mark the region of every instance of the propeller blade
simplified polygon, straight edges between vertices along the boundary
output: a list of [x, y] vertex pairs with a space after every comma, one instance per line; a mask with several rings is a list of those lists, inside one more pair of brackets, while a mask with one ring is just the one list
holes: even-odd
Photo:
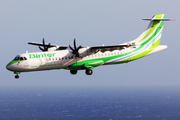
[[48, 50], [49, 46], [50, 48], [51, 43], [50, 43], [46, 46], [46, 50]]
[[70, 49], [73, 51], [75, 50], [69, 45]]
[[44, 38], [43, 39], [43, 45], [45, 45]]
[[46, 49], [45, 46], [45, 42], [43, 37], [43, 43], [44, 51]]
[[43, 51], [45, 50], [39, 46], [39, 49]]
[[78, 52], [81, 47], [82, 49], [82, 46], [79, 46], [77, 50]]
[[74, 37], [74, 49], [77, 50], [76, 47], [76, 40], [75, 42], [76, 39]]

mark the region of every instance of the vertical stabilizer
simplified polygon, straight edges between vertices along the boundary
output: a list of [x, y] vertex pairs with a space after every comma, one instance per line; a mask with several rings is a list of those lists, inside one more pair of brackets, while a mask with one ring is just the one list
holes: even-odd
[[139, 37], [132, 41], [131, 42], [131, 43], [135, 43], [137, 45], [143, 45], [147, 43], [151, 43], [150, 42], [153, 44], [156, 43], [156, 45], [159, 45], [162, 33], [164, 22], [164, 21], [171, 20], [173, 19], [165, 19], [165, 14], [156, 14], [158, 15], [154, 15], [151, 19], [142, 19], [145, 20], [149, 20], [150, 22], [149, 26], [148, 27]]

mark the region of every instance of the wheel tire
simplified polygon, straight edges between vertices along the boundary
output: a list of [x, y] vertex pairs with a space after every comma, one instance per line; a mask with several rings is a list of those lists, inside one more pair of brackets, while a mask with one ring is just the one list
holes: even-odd
[[19, 77], [19, 75], [15, 75], [15, 78], [18, 79]]
[[77, 74], [77, 70], [70, 70], [70, 73], [74, 75]]
[[92, 70], [88, 68], [89, 69], [86, 69], [85, 73], [88, 75], [92, 75], [93, 71]]

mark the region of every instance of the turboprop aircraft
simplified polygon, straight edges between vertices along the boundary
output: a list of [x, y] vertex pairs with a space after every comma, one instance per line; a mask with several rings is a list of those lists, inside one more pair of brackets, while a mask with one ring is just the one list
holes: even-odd
[[165, 14], [158, 14], [149, 19], [142, 19], [150, 21], [150, 23], [148, 27], [139, 37], [134, 40], [121, 44], [117, 45], [103, 46], [96, 46], [90, 47], [76, 46], [76, 40], [74, 39], [74, 47], [68, 46], [63, 46], [53, 45], [50, 43], [46, 44], [43, 37], [43, 43], [30, 42], [27, 44], [39, 46], [39, 49], [43, 52], [36, 52], [28, 53], [28, 52], [21, 54], [17, 55], [12, 61], [7, 64], [6, 68], [11, 71], [15, 73], [15, 78], [19, 78], [19, 74], [22, 72], [39, 71], [46, 70], [59, 69], [63, 69], [70, 70], [71, 75], [77, 74], [77, 70], [85, 70], [86, 75], [90, 75], [93, 73], [92, 69], [99, 66], [105, 65], [120, 64], [129, 62], [160, 51], [165, 49], [168, 47], [165, 45], [159, 45], [160, 43], [163, 27], [165, 21], [170, 21], [175, 19], [165, 19]]

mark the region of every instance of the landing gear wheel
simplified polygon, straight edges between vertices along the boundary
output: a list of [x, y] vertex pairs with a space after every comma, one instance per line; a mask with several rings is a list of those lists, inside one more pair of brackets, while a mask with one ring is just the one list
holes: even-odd
[[18, 73], [16, 76], [15, 74], [15, 78], [18, 79], [19, 77]]
[[89, 68], [87, 68], [85, 72], [87, 75], [92, 75], [93, 71]]
[[77, 70], [70, 70], [70, 73], [74, 75], [77, 74]]

